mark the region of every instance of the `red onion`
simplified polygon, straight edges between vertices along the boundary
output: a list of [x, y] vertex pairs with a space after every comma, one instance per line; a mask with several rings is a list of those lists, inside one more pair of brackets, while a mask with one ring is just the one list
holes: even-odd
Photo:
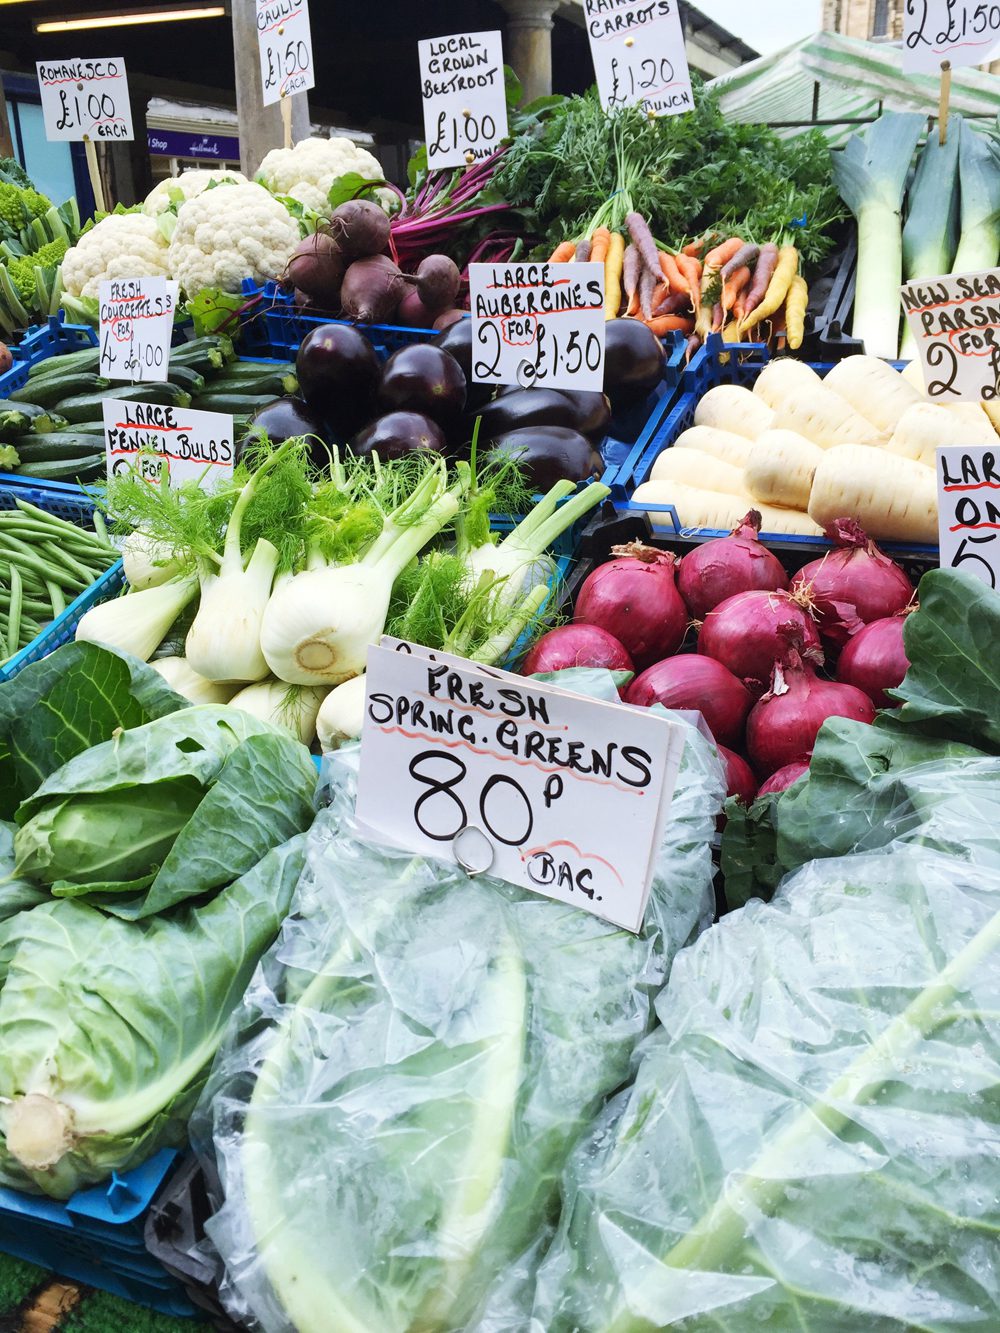
[[913, 595], [913, 585], [903, 570], [870, 540], [856, 521], [843, 517], [830, 525], [826, 531], [837, 548], [821, 558], [806, 565], [794, 575], [791, 584], [792, 592], [801, 591], [816, 611], [822, 636], [832, 644], [843, 645], [863, 624], [891, 616], [909, 603]]
[[697, 711], [701, 713], [717, 743], [739, 745], [742, 740], [746, 718], [753, 703], [750, 693], [730, 671], [712, 658], [686, 653], [655, 663], [633, 681], [624, 696], [627, 703], [642, 707], [657, 703], [669, 708]]
[[910, 664], [903, 646], [903, 628], [907, 611], [893, 616], [873, 621], [863, 626], [848, 642], [841, 652], [837, 668], [837, 680], [863, 690], [879, 708], [899, 707], [899, 701], [888, 696], [886, 691], [900, 684]]
[[758, 792], [758, 785], [754, 773], [743, 758], [720, 743], [717, 747], [723, 763], [727, 787], [727, 795], [738, 799], [745, 805], [751, 804]]
[[694, 549], [681, 560], [677, 575], [677, 586], [692, 616], [700, 620], [719, 603], [741, 592], [757, 589], [767, 590], [788, 589], [788, 577], [779, 559], [758, 540], [762, 516], [755, 509], [750, 511], [728, 537], [711, 540]]
[[797, 761], [804, 762], [810, 757], [821, 725], [830, 717], [845, 717], [868, 723], [874, 721], [875, 709], [868, 696], [854, 686], [822, 680], [795, 645], [787, 649], [779, 662], [775, 664], [771, 689], [752, 709], [747, 722], [747, 751], [757, 771], [766, 777]]
[[674, 573], [675, 556], [635, 543], [613, 548], [615, 559], [595, 569], [586, 579], [577, 598], [574, 621], [601, 626], [622, 644], [640, 670], [674, 653], [684, 639], [688, 618], [684, 603], [676, 587]]
[[757, 795], [762, 796], [769, 794], [782, 792], [792, 785], [795, 781], [809, 770], [809, 764], [804, 761], [795, 761], [777, 770], [760, 786]]
[[819, 647], [819, 635], [812, 617], [789, 592], [756, 590], [737, 594], [721, 603], [706, 616], [698, 636], [698, 652], [717, 659], [744, 683], [755, 697], [759, 697], [767, 690], [775, 662], [781, 658], [788, 642], [779, 635], [780, 626], [799, 629], [805, 648]]
[[523, 676], [554, 672], [575, 667], [604, 668], [613, 671], [634, 672], [632, 660], [620, 642], [599, 626], [586, 624], [561, 626], [545, 633], [531, 648], [520, 669]]

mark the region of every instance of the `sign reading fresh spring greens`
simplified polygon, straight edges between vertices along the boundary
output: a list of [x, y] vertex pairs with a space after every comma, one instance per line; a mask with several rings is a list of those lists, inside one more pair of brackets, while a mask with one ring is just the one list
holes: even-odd
[[50, 140], [93, 141], [128, 141], [134, 138], [125, 65], [123, 57], [96, 59], [70, 59], [36, 62], [46, 138]]
[[472, 369], [475, 382], [602, 391], [604, 376], [605, 323], [604, 306], [604, 268], [601, 263], [556, 263], [470, 264], [470, 294], [473, 329]]
[[1000, 570], [1000, 440], [996, 452], [984, 446], [950, 446], [937, 448], [938, 510], [940, 567], [960, 569], [980, 579], [994, 589], [998, 586], [997, 575]]
[[1000, 389], [1000, 269], [969, 274], [944, 276], [905, 284], [901, 288], [903, 308], [915, 339], [922, 366], [927, 396], [931, 401], [944, 404], [967, 401], [978, 402], [995, 400]]
[[265, 106], [278, 102], [283, 98], [313, 88], [315, 84], [308, 0], [255, 0], [263, 102]]
[[157, 483], [165, 475], [173, 488], [193, 479], [207, 490], [232, 477], [234, 458], [233, 417], [223, 414], [122, 399], [106, 399], [102, 403], [108, 476], [135, 468], [146, 481]]
[[952, 66], [973, 66], [988, 63], [994, 58], [1000, 45], [1000, 4], [973, 0], [906, 0], [904, 7], [902, 66], [905, 72], [939, 73], [943, 61], [948, 60]]
[[357, 812], [361, 824], [410, 851], [446, 859], [575, 906], [635, 932], [641, 928], [655, 857], [667, 816], [684, 742], [682, 725], [655, 714], [589, 698], [495, 669], [478, 669], [467, 661], [385, 638], [368, 655]]
[[652, 115], [677, 115], [693, 109], [693, 95], [679, 10], [678, 0], [583, 0], [583, 8], [599, 92], [605, 109], [610, 111], [623, 106], [639, 104]]
[[501, 33], [497, 30], [448, 36], [419, 41], [418, 50], [429, 170], [459, 165], [471, 165], [490, 156], [507, 135], [508, 127]]
[[134, 382], [167, 381], [174, 314], [178, 297], [178, 284], [161, 276], [104, 280], [99, 283], [99, 339], [100, 353], [99, 374], [107, 379]]

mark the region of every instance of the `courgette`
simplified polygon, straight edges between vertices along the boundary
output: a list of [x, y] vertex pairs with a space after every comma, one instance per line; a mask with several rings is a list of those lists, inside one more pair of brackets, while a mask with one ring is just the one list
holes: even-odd
[[12, 402], [28, 402], [45, 407], [56, 407], [62, 399], [76, 395], [95, 393], [99, 389], [110, 388], [110, 381], [89, 372], [70, 372], [64, 375], [54, 375], [38, 379], [9, 395]]
[[104, 451], [90, 455], [82, 455], [70, 460], [53, 460], [20, 465], [18, 469], [18, 475], [32, 477], [40, 480], [81, 481], [94, 481], [106, 475], [106, 456]]
[[270, 374], [283, 375], [295, 375], [295, 364], [288, 361], [258, 361], [238, 359], [227, 366], [224, 377], [228, 379], [253, 378]]
[[168, 380], [193, 395], [200, 393], [205, 389], [206, 381], [204, 375], [192, 366], [178, 365], [170, 362]]
[[29, 463], [66, 460], [90, 456], [104, 449], [104, 433], [64, 432], [24, 436], [15, 446], [23, 463]]
[[0, 442], [11, 442], [30, 432], [45, 432], [55, 430], [67, 424], [65, 418], [52, 410], [33, 403], [16, 403], [14, 404], [0, 404]]
[[249, 378], [245, 377], [237, 379], [231, 378], [224, 372], [208, 382], [205, 393], [232, 395], [252, 395], [271, 392], [276, 396], [296, 393], [299, 383], [293, 374], [270, 374]]
[[208, 392], [192, 400], [191, 407], [200, 410], [242, 416], [255, 413], [263, 406], [274, 401], [279, 395], [272, 393], [249, 394]]
[[59, 404], [60, 413], [71, 423], [103, 419], [102, 404], [105, 400], [127, 401], [184, 408], [191, 405], [191, 395], [170, 382], [157, 382], [130, 386], [120, 386], [95, 393], [83, 393], [64, 400]]
[[72, 370], [77, 371], [98, 370], [100, 355], [99, 347], [95, 345], [47, 358], [31, 366], [28, 371], [29, 378], [33, 379], [51, 374]]
[[216, 348], [190, 350], [183, 348], [172, 351], [169, 362], [169, 371], [172, 372], [176, 366], [188, 366], [204, 374], [210, 375], [218, 372], [225, 368], [227, 363], [222, 351]]

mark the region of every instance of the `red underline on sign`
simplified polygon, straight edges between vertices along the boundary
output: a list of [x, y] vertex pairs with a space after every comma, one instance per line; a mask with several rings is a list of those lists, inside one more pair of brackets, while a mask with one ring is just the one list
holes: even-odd
[[1000, 483], [984, 481], [976, 484], [959, 484], [945, 485], [943, 488], [946, 492], [978, 490], [983, 488], [1000, 489]]
[[968, 47], [976, 48], [985, 45], [995, 45], [999, 37], [995, 34], [994, 35], [981, 41], [969, 41], [958, 43], [947, 44], [939, 47], [932, 45], [930, 49], [936, 54], [946, 54], [950, 51]]
[[949, 531], [954, 532], [968, 530], [975, 530], [985, 528], [995, 529], [1000, 530], [1000, 524], [984, 522], [976, 524], [957, 524], [950, 527]]
[[[155, 451], [154, 456], [158, 458], [165, 457], [177, 461], [188, 462], [198, 466], [227, 466], [229, 462], [222, 460], [213, 460], [194, 457], [185, 457], [164, 449]], [[136, 456], [142, 450], [117, 448], [109, 450], [110, 457], [122, 456], [126, 457]]]
[[122, 74], [109, 74], [104, 76], [76, 76], [53, 80], [44, 80], [42, 86], [53, 87], [63, 83], [85, 83], [102, 81], [121, 78]]
[[609, 861], [597, 854], [585, 852], [569, 839], [558, 839], [520, 853], [520, 857], [523, 863], [538, 854], [556, 847], [569, 847], [583, 860], [592, 860], [604, 865], [624, 888], [624, 882], [621, 875]]
[[115, 427], [119, 429], [164, 432], [178, 432], [189, 431], [193, 429], [190, 425], [184, 426], [163, 426], [151, 424], [150, 425], [135, 423], [116, 422]]
[[569, 277], [565, 279], [555, 279], [550, 282], [544, 282], [513, 284], [509, 283], [495, 283], [487, 285], [487, 290], [524, 289], [533, 289], [535, 290], [569, 284], [571, 280]]
[[258, 33], [265, 33], [273, 31], [292, 22], [301, 17], [301, 12], [279, 19], [274, 23], [267, 27], [258, 29]]

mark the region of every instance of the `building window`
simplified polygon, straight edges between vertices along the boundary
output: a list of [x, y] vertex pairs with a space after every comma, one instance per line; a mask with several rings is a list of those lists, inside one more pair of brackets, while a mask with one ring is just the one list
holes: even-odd
[[888, 33], [889, 13], [889, 0], [875, 0], [872, 35], [874, 37], [886, 37]]

